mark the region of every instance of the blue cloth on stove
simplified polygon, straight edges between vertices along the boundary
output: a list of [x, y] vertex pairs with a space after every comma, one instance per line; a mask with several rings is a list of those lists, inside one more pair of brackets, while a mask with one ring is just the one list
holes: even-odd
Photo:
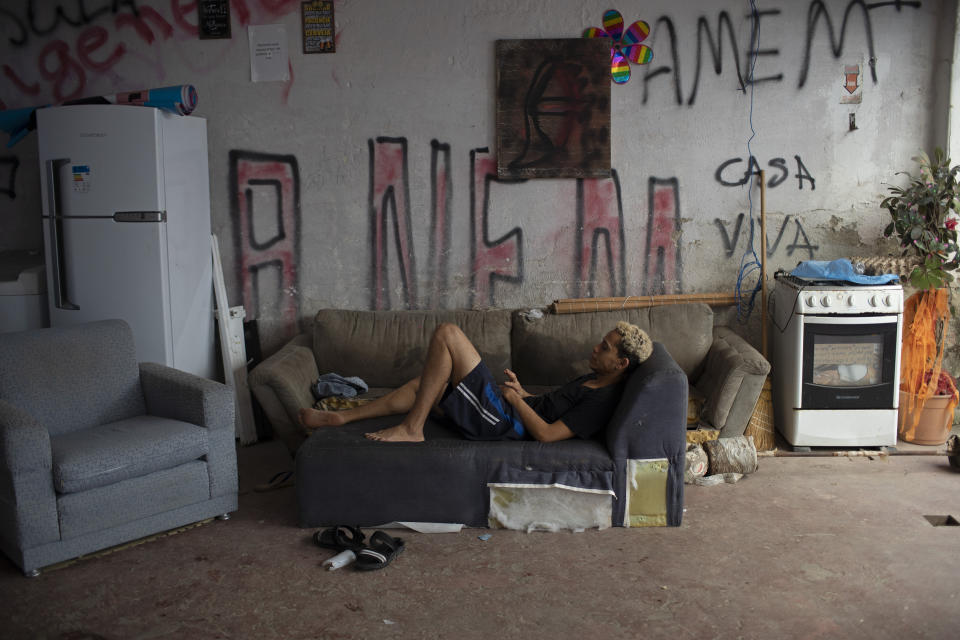
[[318, 380], [311, 386], [311, 391], [317, 400], [328, 397], [335, 396], [340, 396], [348, 398], [355, 397], [358, 393], [363, 393], [368, 390], [368, 386], [360, 377], [344, 377], [335, 373], [327, 373], [320, 376]]
[[802, 262], [789, 274], [796, 277], [809, 280], [835, 280], [851, 282], [856, 284], [871, 285], [880, 285], [898, 281], [900, 277], [896, 274], [888, 274], [869, 276], [856, 273], [849, 259], [838, 259], [831, 261], [819, 261], [811, 260]]

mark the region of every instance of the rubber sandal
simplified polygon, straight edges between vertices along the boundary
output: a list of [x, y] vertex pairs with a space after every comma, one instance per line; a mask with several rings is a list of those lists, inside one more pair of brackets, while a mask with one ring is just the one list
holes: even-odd
[[277, 472], [268, 482], [256, 485], [254, 489], [255, 492], [264, 492], [292, 486], [294, 483], [292, 478], [293, 474], [292, 470]]
[[400, 538], [396, 538], [378, 530], [370, 537], [369, 546], [360, 550], [357, 554], [355, 565], [356, 569], [362, 571], [376, 570], [384, 568], [389, 565], [396, 556], [403, 552], [406, 543]]
[[360, 552], [365, 547], [363, 543], [365, 536], [359, 528], [348, 526], [341, 525], [315, 532], [313, 536], [313, 540], [315, 544], [323, 548], [330, 549], [340, 552], [350, 550], [356, 553]]

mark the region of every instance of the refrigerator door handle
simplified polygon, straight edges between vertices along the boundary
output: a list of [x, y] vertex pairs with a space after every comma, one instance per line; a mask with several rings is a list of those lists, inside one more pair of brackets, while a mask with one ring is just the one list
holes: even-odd
[[114, 213], [113, 218], [114, 222], [166, 222], [167, 216], [165, 211], [119, 211]]
[[51, 260], [52, 271], [51, 275], [54, 303], [57, 308], [68, 310], [79, 310], [79, 306], [74, 304], [67, 299], [65, 265], [63, 249], [62, 219], [59, 214], [60, 206], [59, 169], [70, 162], [69, 158], [46, 160], [48, 200], [50, 208], [50, 215], [48, 219], [50, 245], [48, 249]]

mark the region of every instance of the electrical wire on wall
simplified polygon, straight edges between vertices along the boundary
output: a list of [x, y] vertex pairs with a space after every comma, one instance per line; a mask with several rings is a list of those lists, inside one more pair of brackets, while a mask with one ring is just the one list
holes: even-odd
[[747, 322], [755, 305], [755, 298], [761, 289], [763, 274], [760, 273], [751, 291], [744, 290], [749, 277], [761, 269], [762, 265], [754, 247], [755, 227], [752, 191], [754, 187], [754, 172], [750, 170], [753, 165], [751, 144], [756, 134], [753, 123], [754, 95], [754, 72], [758, 55], [760, 38], [758, 12], [755, 0], [750, 0], [753, 27], [756, 31], [751, 52], [751, 59], [747, 79], [750, 94], [749, 125], [751, 134], [747, 142], [749, 179], [748, 184], [748, 196], [750, 228], [749, 239], [746, 249], [741, 259], [735, 290], [737, 305], [737, 317], [742, 324]]

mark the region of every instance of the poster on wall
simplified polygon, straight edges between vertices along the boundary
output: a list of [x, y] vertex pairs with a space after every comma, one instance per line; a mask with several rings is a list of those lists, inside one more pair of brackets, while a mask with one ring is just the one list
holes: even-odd
[[496, 144], [498, 178], [586, 178], [609, 177], [611, 173], [610, 144], [610, 48], [602, 39], [549, 39], [497, 40], [496, 45]]
[[840, 100], [840, 104], [860, 104], [862, 101], [862, 69], [860, 63], [849, 65], [844, 65], [844, 80]]
[[335, 53], [335, 27], [333, 2], [329, 0], [311, 0], [302, 3], [302, 37], [304, 54], [319, 53]]
[[229, 0], [199, 0], [197, 4], [198, 20], [199, 39], [231, 39], [231, 25]]
[[248, 26], [251, 73], [251, 82], [278, 81], [289, 81], [289, 65], [286, 30], [284, 25], [280, 24], [273, 25]]

